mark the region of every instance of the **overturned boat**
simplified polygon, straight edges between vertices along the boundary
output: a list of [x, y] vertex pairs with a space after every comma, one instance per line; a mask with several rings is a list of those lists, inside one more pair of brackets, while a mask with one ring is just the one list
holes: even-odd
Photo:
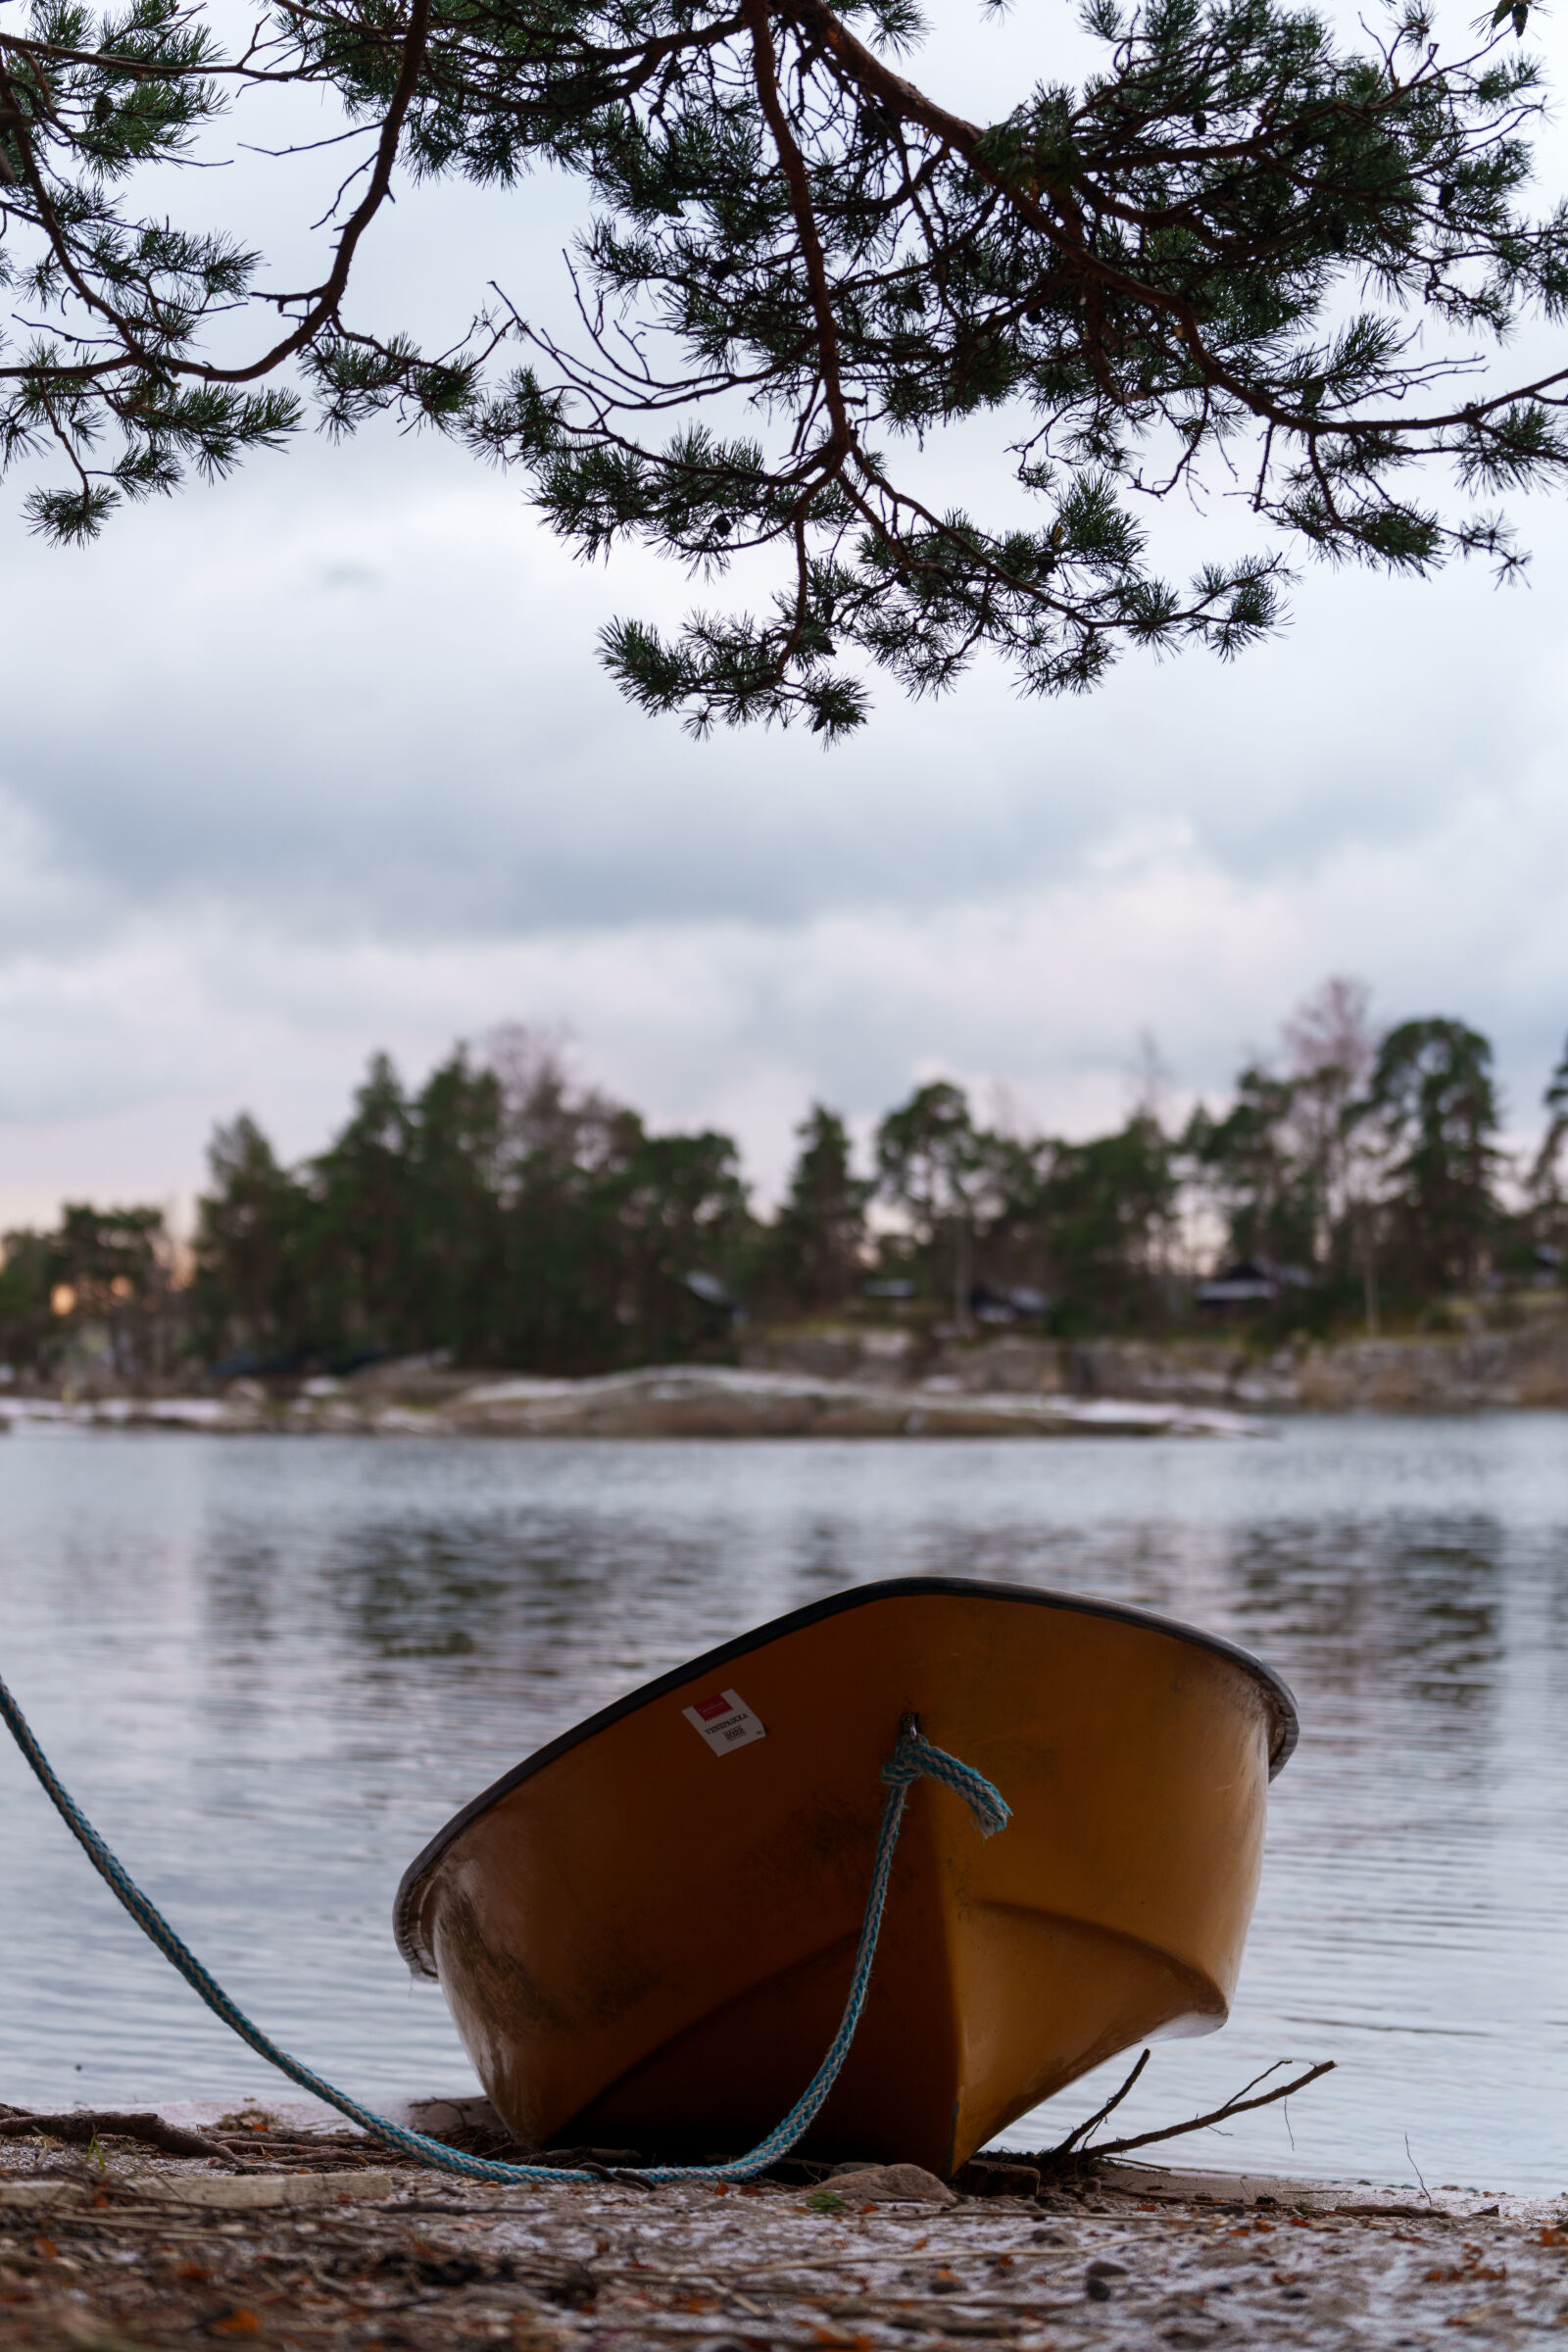
[[902, 1579], [860, 1587], [790, 1614], [662, 1677], [539, 1750], [460, 1812], [412, 1864], [398, 1892], [394, 1932], [413, 1970], [438, 1979], [489, 2099], [525, 2146], [586, 2143], [704, 2157], [751, 2148], [792, 2108], [834, 2036], [846, 2004], [885, 1794], [879, 1773], [906, 1724], [991, 1781], [1012, 1810], [1004, 1835], [981, 1839], [954, 1789], [922, 1780], [910, 1790], [864, 2009], [849, 2056], [804, 2146], [821, 2155], [912, 2160], [946, 2176], [1009, 2122], [1134, 2041], [1215, 2031], [1227, 2017], [1259, 1879], [1268, 1783], [1294, 1749], [1298, 1721], [1289, 1689], [1265, 1665], [1226, 1642], [1143, 1612], [1066, 1595], [949, 1579]]

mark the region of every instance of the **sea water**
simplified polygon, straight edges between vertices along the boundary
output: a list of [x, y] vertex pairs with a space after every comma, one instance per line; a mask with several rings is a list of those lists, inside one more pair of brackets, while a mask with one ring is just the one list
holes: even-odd
[[[1241, 1642], [1285, 1673], [1301, 1705], [1301, 1747], [1273, 1789], [1264, 1881], [1233, 2019], [1216, 2036], [1160, 2045], [1117, 2126], [1139, 2131], [1207, 2110], [1275, 2060], [1336, 2060], [1337, 2071], [1289, 2105], [1170, 2146], [1173, 2161], [1415, 2183], [1561, 2188], [1568, 2179], [1568, 1422], [1554, 1414], [1462, 1418], [1289, 1418], [1262, 1439], [639, 1443], [16, 1434], [0, 1442], [0, 1668], [71, 1789], [139, 1881], [243, 2006], [301, 2058], [369, 2099], [473, 2087], [436, 1986], [411, 1983], [389, 1936], [390, 1901], [404, 1866], [453, 1810], [535, 1746], [639, 1683], [768, 1618], [849, 1585], [900, 1574], [956, 1574], [1102, 1595], [1174, 1615]], [[277, 2081], [204, 2010], [118, 1909], [6, 1741], [0, 1754], [0, 2099], [57, 2104], [270, 2091]], [[1004, 2135], [1017, 2148], [1056, 2138], [1116, 2078], [1109, 2068]]]

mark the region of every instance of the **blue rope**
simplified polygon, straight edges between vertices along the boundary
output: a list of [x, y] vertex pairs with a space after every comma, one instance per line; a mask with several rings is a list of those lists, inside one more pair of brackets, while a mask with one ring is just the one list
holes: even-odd
[[[529, 2163], [511, 2164], [466, 2155], [427, 2135], [379, 2117], [287, 2054], [242, 2013], [135, 1884], [56, 1777], [6, 1685], [0, 1679], [0, 1713], [37, 1780], [100, 1875], [136, 1923], [214, 2013], [256, 2052], [293, 2082], [382, 2141], [439, 2170], [494, 2183], [590, 2181], [600, 2174]], [[908, 1789], [922, 1776], [939, 1782], [965, 1799], [982, 1838], [1004, 1829], [1011, 1812], [994, 1786], [977, 1771], [928, 1741], [907, 1717], [881, 1776], [886, 1788], [872, 1873], [848, 1998], [835, 2038], [806, 2091], [776, 2129], [742, 2158], [722, 2165], [638, 2168], [636, 2178], [652, 2184], [698, 2180], [740, 2181], [763, 2172], [798, 2142], [822, 2108], [849, 2053], [866, 1999], [891, 1870]]]

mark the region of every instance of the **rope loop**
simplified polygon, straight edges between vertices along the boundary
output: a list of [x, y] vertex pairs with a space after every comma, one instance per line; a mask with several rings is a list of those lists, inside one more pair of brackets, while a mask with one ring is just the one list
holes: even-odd
[[[253, 2050], [301, 2087], [383, 2142], [440, 2171], [496, 2184], [587, 2182], [602, 2177], [596, 2172], [472, 2157], [374, 2113], [282, 2050], [237, 2007], [132, 1879], [59, 1781], [10, 1691], [0, 1679], [0, 1715], [50, 1800], [121, 1904], [210, 2009]], [[649, 2185], [693, 2181], [744, 2181], [766, 2170], [803, 2137], [828, 2097], [847, 2057], [863, 2012], [907, 1789], [920, 1777], [935, 1779], [963, 1797], [983, 1838], [1004, 1829], [1011, 1812], [994, 1786], [977, 1771], [925, 1740], [912, 1716], [906, 1718], [881, 1776], [887, 1788], [849, 1994], [837, 2033], [812, 2080], [784, 2120], [748, 2154], [726, 2165], [639, 2167], [634, 2177]]]
[[906, 1717], [892, 1754], [882, 1766], [880, 1776], [886, 1787], [906, 1789], [920, 1778], [929, 1778], [951, 1788], [966, 1801], [976, 1828], [985, 1839], [1004, 1829], [1011, 1817], [1011, 1810], [993, 1784], [973, 1768], [926, 1740], [913, 1717]]

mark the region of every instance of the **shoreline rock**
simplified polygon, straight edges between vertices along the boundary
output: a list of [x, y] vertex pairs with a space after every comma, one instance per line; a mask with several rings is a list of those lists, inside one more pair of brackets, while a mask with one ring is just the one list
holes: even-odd
[[1262, 1350], [1240, 1336], [1057, 1342], [1012, 1334], [964, 1343], [905, 1328], [849, 1324], [783, 1328], [747, 1336], [740, 1363], [651, 1366], [582, 1379], [456, 1371], [427, 1357], [380, 1361], [351, 1375], [281, 1382], [235, 1378], [216, 1393], [32, 1395], [0, 1389], [0, 1428], [173, 1428], [227, 1434], [470, 1435], [565, 1438], [829, 1438], [1260, 1435], [1281, 1414], [1339, 1412], [1434, 1413], [1568, 1408], [1568, 1316], [1551, 1307], [1510, 1329], [1288, 1344]]
[[172, 1428], [210, 1433], [636, 1439], [1136, 1436], [1233, 1437], [1258, 1434], [1263, 1425], [1230, 1409], [1169, 1400], [975, 1392], [813, 1378], [802, 1374], [689, 1365], [625, 1372], [577, 1381], [476, 1376], [436, 1399], [406, 1400], [387, 1381], [365, 1387], [352, 1380], [312, 1379], [293, 1395], [274, 1396], [255, 1382], [235, 1381], [220, 1396], [109, 1396], [79, 1400], [0, 1398], [0, 1418], [13, 1427], [69, 1430]]
[[742, 1348], [749, 1368], [908, 1386], [921, 1392], [1109, 1398], [1260, 1413], [1287, 1411], [1458, 1411], [1568, 1407], [1568, 1315], [1551, 1304], [1507, 1329], [1323, 1341], [1300, 1339], [1262, 1348], [1239, 1332], [1163, 1341], [1114, 1338], [1055, 1342], [1010, 1333], [975, 1342], [923, 1342], [917, 1331], [842, 1325], [760, 1333]]

